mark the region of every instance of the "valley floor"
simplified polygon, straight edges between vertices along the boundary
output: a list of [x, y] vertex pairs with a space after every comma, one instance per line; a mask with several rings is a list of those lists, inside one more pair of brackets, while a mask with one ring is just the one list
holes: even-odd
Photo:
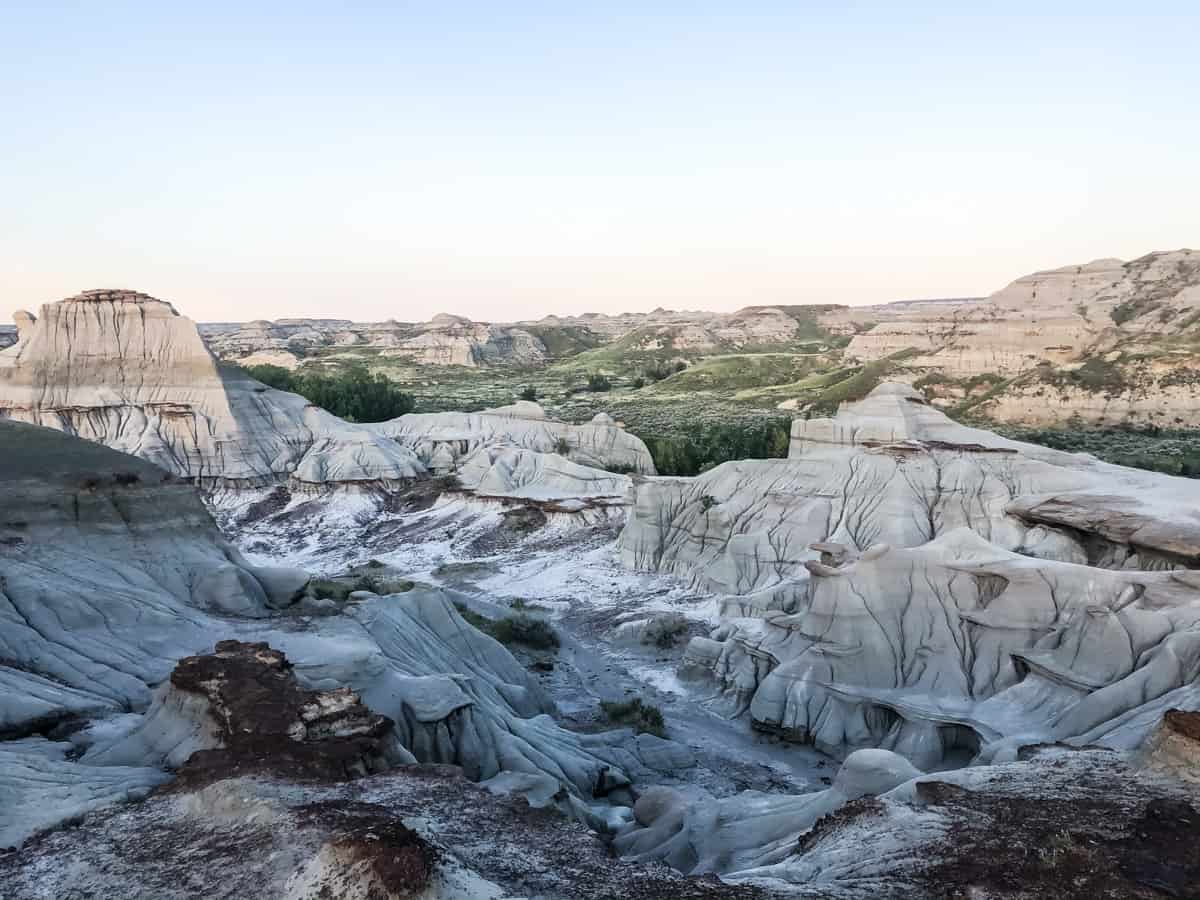
[[[609, 727], [599, 704], [637, 698], [662, 710], [668, 737], [687, 746], [698, 763], [669, 779], [656, 774], [653, 784], [666, 784], [695, 797], [723, 797], [745, 790], [796, 794], [824, 789], [839, 763], [810, 747], [793, 744], [752, 730], [746, 715], [727, 719], [717, 687], [709, 680], [681, 679], [677, 672], [688, 637], [718, 624], [716, 598], [684, 589], [673, 577], [629, 571], [617, 561], [615, 543], [621, 521], [617, 510], [597, 511], [590, 526], [582, 528], [567, 515], [533, 530], [506, 505], [447, 492], [424, 508], [380, 512], [375, 497], [349, 494], [313, 501], [295, 497], [262, 519], [246, 520], [244, 498], [226, 507], [219, 496], [213, 500], [226, 530], [239, 541], [248, 558], [259, 564], [296, 566], [329, 576], [366, 572], [450, 589], [460, 603], [490, 618], [517, 612], [550, 621], [562, 642], [554, 654], [513, 645], [509, 648], [535, 672], [558, 706], [561, 725], [571, 730], [594, 731]], [[620, 628], [658, 616], [684, 616], [690, 628], [665, 648], [620, 638]], [[366, 516], [373, 517], [366, 542], [360, 541]]]

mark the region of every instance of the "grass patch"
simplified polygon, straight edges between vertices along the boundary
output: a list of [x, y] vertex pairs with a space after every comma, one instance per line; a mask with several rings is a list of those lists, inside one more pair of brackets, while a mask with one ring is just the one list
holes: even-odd
[[639, 697], [625, 701], [601, 701], [600, 708], [610, 723], [623, 727], [631, 727], [638, 733], [648, 733], [662, 738], [666, 737], [665, 722], [661, 711], [658, 707], [644, 703]]
[[855, 402], [863, 399], [896, 369], [897, 364], [893, 359], [887, 358], [874, 361], [853, 369], [845, 370], [848, 374], [820, 392], [805, 410], [808, 418], [835, 416], [841, 403]]
[[1200, 431], [1185, 429], [1167, 429], [1154, 426], [1129, 426], [1109, 429], [1091, 428], [1043, 428], [1039, 429], [993, 424], [992, 429], [1008, 437], [1068, 452], [1085, 452], [1110, 463], [1183, 477], [1200, 478]]
[[682, 370], [662, 378], [651, 378], [647, 371], [642, 373], [651, 381], [659, 382], [650, 389], [656, 394], [678, 394], [686, 392], [729, 391], [734, 392], [748, 389], [766, 387], [794, 382], [810, 373], [821, 364], [821, 358], [810, 355], [789, 353], [765, 353], [761, 354], [736, 354], [707, 357]]
[[574, 326], [524, 326], [523, 330], [528, 331], [542, 341], [549, 355], [554, 359], [564, 359], [595, 348], [602, 342], [602, 338], [585, 328]]

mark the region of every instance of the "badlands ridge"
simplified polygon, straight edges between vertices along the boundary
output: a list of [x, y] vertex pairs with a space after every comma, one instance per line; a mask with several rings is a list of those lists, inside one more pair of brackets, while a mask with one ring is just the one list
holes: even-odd
[[[730, 461], [692, 479], [657, 476], [646, 446], [607, 416], [567, 425], [528, 403], [477, 413], [412, 414], [383, 424], [351, 424], [222, 365], [171, 305], [130, 291], [89, 292], [19, 317], [20, 337], [0, 358], [0, 847], [0, 881], [10, 896], [367, 898], [1048, 896], [1191, 897], [1200, 877], [1200, 482], [1117, 467], [957, 425], [908, 384], [887, 381], [830, 416], [795, 420], [787, 459]], [[605, 672], [622, 666], [670, 689], [665, 736], [580, 719], [583, 704], [622, 696]], [[555, 660], [506, 646], [472, 624], [538, 606], [562, 631]], [[1047, 302], [1073, 304], [1080, 273], [1036, 282]], [[689, 636], [678, 649], [618, 650], [669, 627]], [[310, 575], [376, 572], [333, 596]]]

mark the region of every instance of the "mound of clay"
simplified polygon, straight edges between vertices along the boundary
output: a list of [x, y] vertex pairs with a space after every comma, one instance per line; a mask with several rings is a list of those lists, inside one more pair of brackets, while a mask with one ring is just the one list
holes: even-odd
[[642, 860], [662, 860], [686, 874], [727, 873], [772, 864], [793, 854], [799, 838], [810, 830], [819, 819], [832, 814], [851, 801], [887, 792], [922, 774], [904, 758], [884, 750], [860, 750], [847, 758], [830, 789], [803, 795], [767, 794], [746, 791], [731, 797], [688, 804], [679, 793], [660, 788], [646, 793], [635, 806], [635, 821], [614, 839], [614, 847], [623, 855]]
[[422, 461], [429, 463], [435, 454], [448, 452], [453, 459], [461, 460], [483, 446], [509, 446], [541, 453], [557, 453], [577, 464], [614, 471], [653, 474], [655, 470], [649, 451], [639, 438], [627, 432], [607, 416], [596, 416], [589, 424], [573, 425], [548, 419], [539, 404], [522, 400], [512, 405], [476, 413], [443, 412], [405, 415], [389, 421], [369, 426], [415, 452]]

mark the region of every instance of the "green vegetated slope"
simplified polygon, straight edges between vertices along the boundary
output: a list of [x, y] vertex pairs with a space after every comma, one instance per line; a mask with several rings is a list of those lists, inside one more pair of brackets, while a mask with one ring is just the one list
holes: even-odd
[[523, 329], [533, 334], [542, 342], [551, 358], [556, 360], [568, 358], [597, 347], [604, 343], [603, 337], [585, 328], [574, 326], [525, 326]]

